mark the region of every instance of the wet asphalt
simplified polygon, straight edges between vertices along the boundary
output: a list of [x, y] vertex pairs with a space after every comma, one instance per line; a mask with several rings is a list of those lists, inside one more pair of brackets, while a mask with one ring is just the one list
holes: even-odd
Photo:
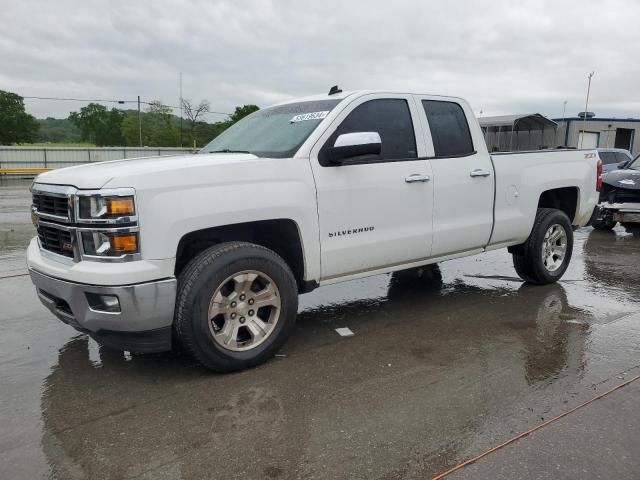
[[[0, 478], [119, 479], [254, 479], [428, 479], [640, 374], [640, 232], [632, 236], [619, 226], [613, 233], [579, 229], [571, 265], [560, 284], [541, 287], [526, 286], [516, 277], [506, 250], [453, 261], [420, 271], [377, 276], [322, 288], [302, 297], [296, 332], [277, 357], [261, 367], [230, 375], [211, 374], [180, 353], [141, 356], [107, 350], [55, 319], [38, 301], [24, 266], [25, 245], [34, 234], [29, 217], [29, 181], [0, 181]], [[460, 479], [543, 479], [640, 478], [640, 379], [446, 477]], [[334, 330], [348, 326], [356, 335], [342, 338]]]

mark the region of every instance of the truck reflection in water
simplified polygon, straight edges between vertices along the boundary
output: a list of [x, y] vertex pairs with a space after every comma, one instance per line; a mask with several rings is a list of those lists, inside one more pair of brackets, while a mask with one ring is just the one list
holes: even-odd
[[[490, 303], [486, 306], [478, 306], [485, 310], [477, 314], [481, 316], [495, 315], [502, 319], [505, 325], [517, 333], [524, 346], [526, 354], [524, 362], [526, 380], [531, 384], [556, 376], [571, 363], [571, 369], [577, 372], [583, 370], [584, 337], [588, 332], [588, 312], [569, 305], [566, 292], [560, 284], [553, 284], [541, 287], [522, 283], [519, 290], [506, 292], [501, 289], [487, 289], [475, 287], [461, 282], [449, 286], [444, 293], [446, 299], [453, 291], [459, 293], [465, 292], [466, 296], [473, 293]], [[389, 298], [412, 298], [416, 302], [427, 293], [440, 293], [443, 287], [441, 270], [435, 266], [394, 274], [390, 283]]]
[[[58, 361], [46, 379], [42, 393], [43, 447], [55, 478], [127, 478], [137, 476], [183, 478], [266, 478], [305, 477], [321, 471], [326, 478], [347, 478], [364, 464], [372, 477], [384, 475], [403, 477], [419, 474], [431, 475], [452, 465], [478, 437], [506, 419], [540, 414], [523, 408], [523, 397], [532, 405], [548, 406], [548, 395], [564, 395], [583, 373], [585, 344], [589, 334], [585, 313], [569, 305], [562, 285], [478, 288], [457, 279], [446, 284], [438, 266], [424, 269], [375, 277], [351, 285], [363, 295], [358, 299], [333, 304], [329, 300], [300, 312], [297, 330], [282, 357], [256, 369], [233, 375], [211, 375], [181, 354], [134, 356], [99, 348], [84, 336], [76, 336], [59, 351]], [[347, 324], [357, 335], [342, 340], [333, 329]], [[365, 298], [367, 287], [376, 293], [385, 282], [382, 292]]]
[[[608, 295], [614, 295], [622, 299], [637, 302], [640, 285], [640, 276], [637, 271], [640, 263], [640, 230], [628, 229], [625, 236], [625, 230], [618, 225], [616, 232], [595, 230], [590, 233], [584, 245], [585, 268], [590, 287], [601, 292], [606, 290]], [[631, 232], [633, 236], [628, 235]]]

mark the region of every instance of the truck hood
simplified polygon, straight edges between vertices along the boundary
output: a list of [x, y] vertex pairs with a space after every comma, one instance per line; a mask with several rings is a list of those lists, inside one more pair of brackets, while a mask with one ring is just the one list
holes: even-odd
[[640, 190], [640, 171], [631, 169], [625, 169], [623, 170], [615, 170], [606, 174], [603, 178], [603, 182], [618, 189]]
[[205, 168], [209, 166], [251, 161], [259, 158], [251, 154], [218, 154], [197, 154], [173, 156], [160, 156], [126, 159], [92, 163], [53, 170], [39, 175], [34, 181], [38, 183], [74, 186], [79, 189], [99, 189], [104, 187], [109, 183], [132, 183], [127, 187], [135, 187], [136, 179], [149, 174], [158, 174], [164, 172], [169, 175], [175, 171], [196, 168]]

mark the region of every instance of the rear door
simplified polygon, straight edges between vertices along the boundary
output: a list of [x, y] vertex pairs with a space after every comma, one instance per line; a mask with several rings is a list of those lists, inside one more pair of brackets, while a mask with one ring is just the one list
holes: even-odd
[[[383, 94], [372, 94], [355, 99], [334, 121], [311, 150], [310, 160], [316, 184], [320, 235], [322, 279], [327, 280], [337, 277], [424, 259], [430, 255], [433, 194], [431, 165], [425, 158], [424, 138], [420, 133], [417, 107], [411, 95]], [[325, 162], [326, 151], [333, 146], [339, 134], [355, 132], [378, 132], [382, 141], [381, 155], [352, 158], [339, 166]]]
[[492, 229], [495, 179], [492, 163], [479, 128], [470, 128], [466, 118], [474, 118], [473, 113], [467, 103], [457, 99], [447, 99], [443, 97], [417, 96], [420, 106], [426, 145], [434, 178], [434, 207], [432, 256], [439, 256], [482, 248], [488, 244]]

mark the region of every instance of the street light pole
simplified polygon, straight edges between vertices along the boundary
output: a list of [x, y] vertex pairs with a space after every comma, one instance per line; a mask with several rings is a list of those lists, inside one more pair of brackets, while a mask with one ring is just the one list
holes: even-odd
[[[565, 117], [566, 111], [567, 101], [566, 99], [563, 103], [563, 108], [562, 119], [561, 123], [562, 123], [564, 129], [564, 133], [565, 139], [567, 138], [566, 131], [568, 127], [565, 123]], [[563, 141], [564, 146], [566, 147], [566, 143], [567, 142]]]
[[140, 97], [138, 94], [137, 101], [137, 112], [138, 116], [139, 136], [139, 146], [142, 147], [143, 145], [142, 139], [141, 118], [141, 104]]
[[586, 98], [585, 109], [583, 119], [583, 123], [582, 136], [580, 140], [580, 144], [579, 146], [580, 150], [582, 148], [585, 135], [586, 131], [586, 122], [588, 110], [589, 97], [590, 93], [590, 88], [591, 80], [595, 72], [591, 72], [588, 76], [588, 85]]
[[182, 76], [182, 72], [180, 72], [179, 79], [179, 95], [180, 117], [180, 148], [183, 148], [183, 109]]

